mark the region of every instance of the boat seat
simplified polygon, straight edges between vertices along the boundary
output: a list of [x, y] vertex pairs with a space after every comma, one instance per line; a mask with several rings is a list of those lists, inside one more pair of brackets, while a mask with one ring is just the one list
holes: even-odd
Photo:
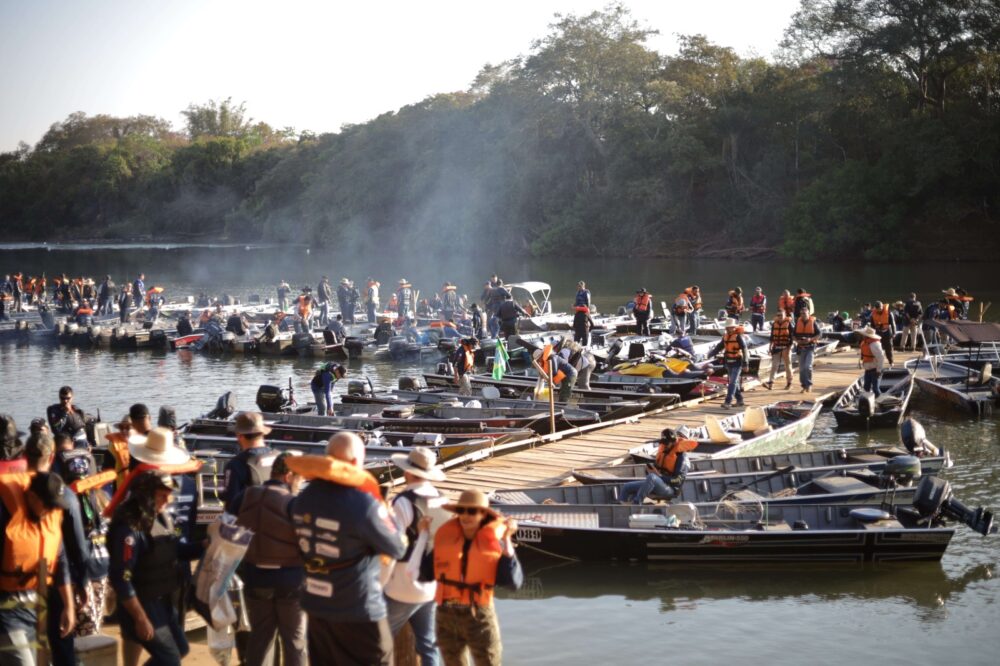
[[496, 399], [500, 397], [500, 390], [495, 386], [490, 385], [482, 387], [481, 392], [482, 396], [487, 399]]
[[763, 430], [766, 431], [771, 428], [767, 420], [766, 409], [762, 407], [748, 407], [744, 413], [742, 430], [745, 432], [755, 432]]
[[874, 400], [880, 406], [886, 407], [893, 406], [899, 406], [903, 401], [897, 396], [885, 393], [883, 393]]
[[988, 362], [985, 363], [981, 372], [980, 381], [979, 380], [980, 385], [985, 385], [989, 384], [992, 378], [992, 363]]
[[808, 483], [820, 489], [825, 493], [833, 494], [837, 493], [862, 492], [870, 492], [876, 489], [873, 486], [860, 480], [849, 477], [833, 476], [824, 477], [822, 478], [814, 479]]
[[737, 443], [742, 441], [741, 437], [726, 432], [722, 427], [719, 419], [707, 414], [705, 416], [705, 427], [710, 441], [714, 443]]

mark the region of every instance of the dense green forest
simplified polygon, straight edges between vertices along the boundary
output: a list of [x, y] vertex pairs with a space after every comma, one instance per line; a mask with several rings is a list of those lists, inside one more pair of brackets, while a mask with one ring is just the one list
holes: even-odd
[[467, 91], [444, 93], [328, 135], [277, 129], [249, 119], [244, 105], [228, 100], [188, 106], [181, 132], [160, 118], [74, 114], [53, 126], [35, 146], [0, 154], [0, 233], [5, 240], [199, 238], [303, 242], [364, 251], [388, 247], [558, 255], [863, 257], [869, 259], [996, 257], [1000, 224], [1000, 4], [995, 0], [802, 0], [775, 61], [741, 56], [698, 35], [682, 37], [678, 53], [664, 56], [646, 46], [652, 31], [617, 4], [585, 16], [560, 16], [524, 57], [484, 67]]

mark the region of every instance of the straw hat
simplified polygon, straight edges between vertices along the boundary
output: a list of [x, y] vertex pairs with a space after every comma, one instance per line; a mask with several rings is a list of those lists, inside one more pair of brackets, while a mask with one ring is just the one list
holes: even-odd
[[340, 283], [345, 285], [350, 284], [350, 280], [347, 278], [345, 277], [341, 279]]
[[870, 326], [867, 326], [863, 328], [858, 330], [858, 332], [861, 336], [872, 339], [880, 340], [881, 336]]
[[266, 435], [271, 432], [271, 428], [265, 424], [261, 413], [257, 412], [242, 412], [235, 418], [235, 433], [238, 435]]
[[407, 284], [407, 280], [405, 278], [401, 278], [398, 282], [400, 285]]
[[457, 508], [475, 508], [480, 509], [495, 518], [499, 516], [499, 513], [490, 507], [487, 496], [481, 491], [477, 489], [470, 489], [462, 492], [457, 502], [443, 505], [443, 508], [452, 512]]
[[738, 320], [731, 318], [726, 318], [724, 325], [727, 328], [734, 328], [739, 326]]
[[129, 454], [140, 462], [155, 464], [181, 464], [189, 461], [191, 456], [187, 451], [179, 448], [175, 445], [172, 431], [166, 428], [158, 427], [148, 433], [144, 441], [133, 441], [130, 437], [129, 444]]
[[942, 293], [946, 296], [950, 296], [954, 297], [959, 296], [954, 288], [950, 288], [946, 290], [942, 290]]
[[436, 457], [433, 451], [425, 447], [416, 447], [407, 454], [393, 454], [391, 458], [394, 464], [401, 469], [421, 478], [431, 481], [441, 481], [446, 479], [446, 475], [436, 464]]

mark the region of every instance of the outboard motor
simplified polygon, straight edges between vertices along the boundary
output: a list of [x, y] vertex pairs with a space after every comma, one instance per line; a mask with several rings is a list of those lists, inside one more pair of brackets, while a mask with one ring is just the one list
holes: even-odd
[[900, 427], [900, 440], [904, 447], [913, 454], [917, 456], [935, 456], [939, 454], [939, 449], [927, 440], [925, 431], [923, 427], [919, 422], [912, 418], [906, 418]]
[[620, 338], [614, 340], [611, 344], [608, 350], [607, 355], [608, 363], [612, 365], [612, 359], [616, 357], [620, 353], [623, 346], [623, 342]]
[[644, 344], [640, 342], [633, 342], [629, 344], [628, 357], [630, 359], [643, 359], [646, 355], [646, 349]]
[[347, 336], [344, 342], [344, 346], [348, 353], [353, 358], [360, 358], [363, 352], [364, 343], [361, 337], [353, 336]]
[[227, 419], [233, 415], [236, 411], [236, 400], [232, 391], [228, 391], [218, 398], [215, 408], [205, 416], [209, 419]]
[[419, 377], [401, 376], [398, 381], [398, 388], [401, 390], [419, 391], [423, 388], [422, 381]]
[[859, 416], [867, 419], [872, 417], [875, 413], [875, 397], [873, 393], [869, 392], [862, 392], [857, 395], [856, 406]]
[[55, 326], [54, 318], [47, 305], [38, 305], [38, 312], [44, 328], [51, 329]]
[[952, 489], [949, 482], [938, 477], [930, 476], [923, 478], [917, 488], [913, 502], [914, 507], [923, 518], [932, 518], [942, 515], [962, 523], [985, 536], [994, 532], [993, 519], [993, 513], [981, 507], [974, 510], [967, 507], [953, 497]]
[[393, 330], [391, 324], [387, 322], [383, 322], [377, 326], [373, 336], [378, 345], [382, 345], [387, 344], [393, 336]]
[[272, 385], [260, 385], [256, 395], [256, 404], [261, 412], [268, 412], [275, 413], [284, 411], [290, 404], [284, 391], [281, 387]]
[[454, 376], [454, 368], [451, 362], [446, 360], [438, 363], [436, 367], [436, 374], [442, 375], [446, 375], [450, 377]]
[[350, 379], [348, 385], [347, 394], [354, 396], [366, 396], [370, 395], [369, 386], [365, 380], [359, 379]]

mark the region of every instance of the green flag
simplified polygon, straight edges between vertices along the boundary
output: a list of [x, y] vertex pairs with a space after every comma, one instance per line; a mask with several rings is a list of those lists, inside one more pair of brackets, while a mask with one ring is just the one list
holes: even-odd
[[502, 379], [505, 373], [509, 368], [509, 356], [503, 339], [498, 338], [496, 343], [493, 366], [492, 367], [492, 375], [493, 379], [498, 381]]

